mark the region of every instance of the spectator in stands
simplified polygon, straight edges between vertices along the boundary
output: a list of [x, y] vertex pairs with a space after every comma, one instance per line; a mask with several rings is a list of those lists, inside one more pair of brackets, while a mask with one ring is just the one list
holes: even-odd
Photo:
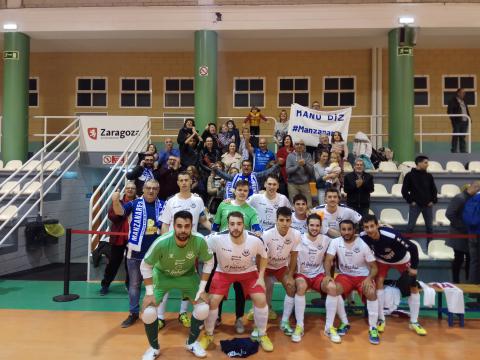
[[159, 199], [164, 201], [179, 192], [179, 188], [177, 182], [179, 173], [180, 163], [180, 159], [177, 157], [171, 155], [167, 162], [167, 168], [162, 167], [154, 171], [154, 177], [158, 182], [162, 184], [159, 191], [158, 196]]
[[370, 140], [367, 135], [362, 132], [357, 132], [354, 139], [352, 149], [353, 159], [361, 158], [363, 161], [365, 170], [375, 170], [374, 166], [371, 160], [372, 152], [372, 145]]
[[263, 121], [262, 120], [266, 122], [268, 121], [266, 117], [261, 113], [259, 108], [255, 106], [253, 106], [250, 111], [248, 115], [245, 117], [244, 122], [245, 125], [249, 126], [251, 135], [253, 136], [252, 143], [253, 147], [258, 147], [259, 142], [260, 128], [260, 121]]
[[[231, 181], [226, 181], [225, 186], [225, 199], [230, 198], [228, 199], [232, 199], [234, 194], [233, 182]], [[233, 166], [228, 169], [228, 174], [234, 177], [235, 179], [235, 175], [239, 173], [239, 169]]]
[[293, 198], [299, 193], [306, 195], [308, 207], [312, 208], [312, 201], [309, 183], [311, 179], [314, 179], [314, 171], [312, 158], [310, 154], [305, 151], [305, 143], [301, 138], [295, 145], [295, 151], [289, 154], [286, 161], [286, 169], [288, 177], [288, 191], [290, 202], [293, 203]]
[[180, 153], [179, 149], [174, 148], [173, 145], [173, 139], [169, 137], [165, 139], [165, 148], [160, 154], [158, 161], [158, 167], [161, 168], [168, 168], [168, 161], [171, 155], [177, 158], [180, 158]]
[[[225, 197], [225, 187], [226, 181], [212, 171], [208, 178], [207, 183], [207, 191], [210, 198], [207, 205], [208, 210], [210, 214], [215, 214], [218, 207]], [[221, 161], [217, 161], [214, 166], [218, 169], [224, 171], [224, 165]], [[231, 146], [235, 146], [232, 143]]]
[[226, 123], [228, 128], [227, 135], [229, 138], [233, 138], [233, 140], [238, 148], [240, 145], [240, 136], [239, 131], [236, 126], [235, 122], [232, 120], [228, 120]]
[[242, 160], [252, 160], [251, 157], [249, 150], [252, 143], [252, 137], [250, 133], [250, 131], [248, 127], [244, 127], [242, 130], [242, 136], [240, 142], [239, 149], [238, 151], [242, 157]]
[[221, 131], [218, 138], [220, 147], [222, 152], [226, 152], [230, 143], [235, 143], [235, 136], [231, 134], [230, 138], [228, 132], [228, 127], [226, 123], [223, 123], [221, 127]]
[[224, 153], [221, 158], [221, 162], [223, 163], [225, 169], [229, 169], [232, 166], [237, 168], [238, 169], [241, 167], [242, 157], [236, 150], [237, 150], [235, 143], [230, 143], [228, 147], [228, 152]]
[[287, 189], [288, 179], [286, 169], [286, 160], [289, 154], [294, 151], [293, 141], [290, 135], [286, 135], [281, 143], [281, 146], [278, 150], [276, 155], [277, 159], [277, 163], [279, 164], [280, 168], [280, 178], [279, 176], [280, 182], [279, 193], [280, 193], [288, 197], [288, 187]]
[[154, 167], [156, 168], [158, 164], [159, 154], [158, 156], [157, 148], [155, 144], [148, 144], [146, 149], [145, 152], [142, 152], [138, 154], [138, 161], [137, 165], [144, 159], [145, 155], [153, 155], [154, 157]]
[[[111, 247], [111, 255], [108, 263], [105, 268], [104, 276], [101, 283], [100, 295], [105, 296], [109, 291], [109, 287], [112, 281], [113, 281], [124, 258], [127, 242], [128, 244], [128, 235], [110, 235], [109, 240]], [[110, 231], [115, 232], [119, 232], [128, 234], [129, 230], [129, 221], [127, 217], [116, 215], [112, 204], [108, 211], [108, 218], [111, 222], [110, 227]], [[136, 200], [136, 184], [132, 181], [128, 181], [125, 187], [125, 192], [123, 198], [119, 200], [122, 206], [130, 201]], [[128, 289], [128, 271], [126, 283]]]
[[231, 187], [235, 188], [236, 181], [242, 180], [246, 180], [249, 185], [249, 192], [248, 196], [257, 193], [260, 189], [261, 185], [266, 177], [270, 174], [278, 170], [279, 166], [277, 164], [268, 169], [257, 173], [252, 171], [253, 166], [251, 160], [242, 160], [242, 166], [241, 173], [234, 175], [228, 174], [218, 169], [213, 169], [219, 176], [227, 181], [231, 181], [232, 183]]
[[211, 136], [213, 143], [213, 147], [218, 150], [220, 150], [219, 139], [216, 124], [212, 123], [209, 123], [206, 127], [201, 136], [202, 138], [204, 143], [206, 143], [207, 138]]
[[187, 167], [186, 172], [191, 175], [190, 176], [192, 181], [191, 192], [196, 194], [200, 196], [204, 202], [205, 203], [207, 203], [208, 198], [208, 194], [206, 185], [202, 178], [201, 177], [197, 167], [191, 165]]
[[271, 161], [275, 161], [275, 156], [272, 151], [268, 150], [267, 141], [263, 136], [259, 141], [257, 147], [250, 146], [249, 151], [253, 157], [254, 169], [255, 172], [259, 172], [263, 171], [267, 168], [267, 164]]
[[326, 151], [329, 155], [331, 152], [332, 145], [330, 143], [329, 138], [327, 134], [321, 134], [319, 138], [319, 143], [316, 150], [316, 158], [318, 161], [318, 157], [322, 152]]
[[[450, 115], [465, 115], [463, 116], [451, 116], [450, 119], [452, 126], [452, 133], [466, 133], [468, 130], [468, 120], [467, 116], [471, 116], [470, 115], [467, 103], [465, 101], [465, 90], [460, 87], [452, 97], [448, 103], [447, 113]], [[459, 148], [459, 152], [464, 153], [466, 152], [466, 148], [465, 135], [453, 135], [451, 143], [451, 152], [453, 153], [457, 152], [457, 148]]]
[[192, 134], [187, 138], [186, 138], [184, 143], [180, 145], [180, 151], [181, 167], [185, 170], [189, 165], [198, 166], [200, 161], [200, 152], [203, 146], [202, 139], [196, 131], [195, 128], [192, 128]]
[[177, 142], [179, 145], [180, 149], [185, 144], [187, 139], [193, 134], [193, 130], [195, 129], [195, 123], [193, 119], [186, 119], [184, 122], [184, 126], [180, 129], [177, 138]]
[[330, 188], [332, 187], [340, 191], [343, 183], [343, 171], [341, 165], [340, 167], [341, 162], [340, 155], [335, 152], [330, 153], [329, 165], [325, 169], [325, 173], [324, 177], [326, 184], [326, 188]]
[[348, 154], [348, 147], [346, 142], [343, 138], [341, 133], [339, 131], [335, 131], [332, 135], [331, 139], [331, 143], [332, 147], [331, 151], [339, 154], [341, 161], [341, 165], [343, 169], [343, 160], [347, 160]]
[[[450, 234], [467, 234], [468, 230], [463, 220], [463, 210], [465, 203], [479, 191], [480, 191], [480, 181], [476, 181], [471, 184], [462, 192], [453, 197], [446, 210], [446, 216], [450, 222]], [[469, 239], [456, 238], [452, 239], [447, 239], [446, 244], [454, 250], [454, 259], [452, 263], [452, 278], [454, 283], [460, 283], [460, 272], [463, 264], [465, 261], [465, 277], [467, 281], [469, 278], [469, 272], [470, 260], [468, 240]]]
[[200, 151], [200, 157], [202, 164], [209, 168], [211, 168], [215, 163], [221, 159], [221, 154], [219, 150], [215, 147], [213, 138], [209, 136], [205, 139], [203, 148]]
[[[413, 231], [418, 217], [420, 213], [423, 215], [427, 233], [433, 233], [433, 206], [437, 201], [437, 189], [432, 174], [427, 172], [429, 158], [427, 156], [419, 155], [415, 159], [416, 168], [413, 168], [410, 172], [405, 175], [402, 188], [402, 195], [403, 197], [409, 205], [409, 210], [408, 223], [406, 231], [410, 233]], [[427, 240], [427, 246], [429, 241]]]
[[158, 236], [158, 232], [161, 225], [160, 216], [165, 202], [157, 199], [159, 188], [159, 184], [155, 179], [150, 179], [144, 183], [142, 197], [122, 205], [119, 192], [114, 192], [112, 196], [112, 203], [114, 213], [119, 216], [129, 216], [131, 213], [133, 218], [137, 220], [130, 222], [130, 226], [127, 257], [127, 263], [129, 278], [129, 315], [127, 319], [122, 322], [121, 327], [125, 328], [134, 324], [139, 318], [140, 307], [139, 303], [140, 299], [140, 292], [142, 280], [140, 269], [141, 262], [149, 248]]
[[143, 186], [145, 182], [149, 180], [154, 179], [154, 173], [153, 175], [154, 167], [154, 156], [149, 154], [145, 155], [143, 160], [141, 160], [140, 164], [135, 167], [130, 171], [126, 172], [126, 179], [134, 181], [137, 189], [137, 195], [140, 196], [143, 194]]
[[317, 101], [313, 101], [311, 108], [317, 111], [320, 111], [321, 110], [320, 103]]
[[364, 164], [363, 160], [359, 158], [360, 159], [355, 160], [354, 167], [354, 171], [344, 176], [344, 190], [347, 195], [347, 206], [348, 206], [356, 211], [363, 217], [368, 216], [370, 205], [370, 195], [374, 190], [374, 183], [372, 175], [364, 171]]
[[329, 152], [323, 151], [319, 154], [318, 161], [314, 165], [314, 171], [316, 183], [318, 201], [318, 205], [324, 204], [324, 199], [326, 187], [326, 175], [325, 169], [327, 168], [329, 159]]
[[288, 129], [289, 123], [288, 114], [286, 110], [281, 110], [280, 114], [279, 115], [279, 119], [280, 120], [275, 123], [274, 134], [274, 140], [277, 145], [278, 146], [282, 146], [284, 137], [288, 134]]

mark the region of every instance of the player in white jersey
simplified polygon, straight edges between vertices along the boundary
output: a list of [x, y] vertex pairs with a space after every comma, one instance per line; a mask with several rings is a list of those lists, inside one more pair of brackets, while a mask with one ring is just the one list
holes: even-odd
[[338, 190], [334, 188], [330, 188], [325, 191], [325, 197], [326, 203], [313, 208], [312, 213], [317, 213], [322, 219], [322, 233], [327, 235], [332, 238], [340, 237], [339, 225], [342, 220], [350, 220], [355, 224], [359, 224], [361, 220], [361, 215], [354, 210], [343, 205], [339, 205], [340, 199], [340, 194]]
[[263, 229], [267, 229], [276, 225], [276, 212], [279, 207], [291, 207], [291, 204], [286, 196], [277, 192], [279, 187], [279, 181], [277, 177], [273, 175], [268, 175], [264, 183], [266, 191], [260, 194], [253, 194], [246, 202], [257, 211], [258, 217], [261, 225]]
[[[197, 233], [198, 223], [201, 223], [205, 228], [210, 229], [211, 225], [204, 212], [205, 207], [201, 197], [191, 193], [192, 179], [190, 174], [186, 172], [182, 172], [178, 176], [177, 182], [180, 192], [168, 199], [161, 214], [160, 219], [162, 223], [161, 232], [162, 235], [169, 231], [173, 231], [173, 221], [175, 213], [179, 211], [185, 210], [191, 213], [193, 218], [192, 231]], [[183, 326], [190, 327], [190, 319], [188, 315], [188, 301], [184, 299], [180, 304], [179, 319]], [[158, 308], [159, 330], [165, 326], [165, 312], [169, 294], [167, 292]]]
[[307, 219], [308, 232], [303, 234], [298, 253], [297, 264], [297, 270], [295, 276], [296, 292], [294, 298], [286, 296], [285, 301], [284, 311], [281, 324], [281, 328], [287, 336], [289, 334], [286, 330], [290, 329], [289, 318], [291, 314], [293, 307], [295, 307], [295, 317], [297, 322], [295, 329], [291, 335], [292, 342], [300, 342], [304, 333], [304, 316], [306, 305], [305, 292], [310, 289], [326, 294], [335, 290], [334, 284], [329, 285], [325, 273], [323, 265], [324, 257], [331, 239], [321, 234], [321, 218], [316, 214], [310, 214]]
[[[268, 318], [268, 307], [265, 294], [265, 284], [264, 277], [267, 264], [267, 249], [262, 239], [244, 229], [243, 213], [233, 211], [228, 216], [228, 231], [221, 232], [210, 236], [207, 242], [210, 250], [216, 254], [217, 262], [217, 268], [210, 285], [209, 298], [210, 311], [205, 323], [205, 333], [200, 343], [204, 349], [208, 348], [209, 344], [213, 342], [213, 333], [218, 313], [218, 307], [223, 298], [228, 296], [230, 285], [236, 282], [240, 283], [246, 296], [250, 296], [253, 303], [255, 324], [258, 331], [258, 336], [252, 339], [258, 341], [265, 351], [273, 351], [273, 345], [266, 333]], [[257, 255], [260, 259], [258, 269], [256, 263]]]
[[291, 226], [295, 229], [299, 231], [303, 234], [307, 232], [307, 212], [308, 210], [306, 197], [302, 194], [296, 194], [293, 199], [293, 205], [294, 211], [292, 215], [292, 224]]
[[[367, 304], [369, 328], [369, 341], [373, 344], [379, 344], [380, 340], [377, 328], [378, 314], [378, 301], [376, 295], [376, 289], [374, 281], [377, 272], [377, 268], [374, 255], [372, 251], [369, 247], [361, 238], [356, 236], [354, 223], [350, 220], [343, 220], [340, 224], [341, 237], [336, 238], [332, 240], [327, 251], [327, 255], [324, 264], [326, 273], [329, 275], [333, 265], [334, 258], [337, 257], [337, 263], [340, 274], [335, 279], [337, 300], [342, 295], [346, 296], [350, 294], [352, 290], [356, 290], [362, 298]], [[331, 323], [329, 326], [333, 326], [333, 319], [330, 319]]]
[[[291, 227], [291, 218], [292, 212], [290, 208], [286, 207], [279, 207], [276, 212], [276, 225], [263, 233], [262, 238], [268, 249], [268, 262], [265, 274], [267, 302], [269, 306], [269, 320], [275, 320], [277, 315], [273, 309], [271, 303], [274, 284], [276, 280], [281, 282], [286, 292], [288, 297], [293, 299], [295, 292], [295, 281], [293, 276], [296, 268], [297, 254], [301, 239], [301, 233]], [[251, 322], [254, 318], [253, 308], [249, 313], [247, 317]]]

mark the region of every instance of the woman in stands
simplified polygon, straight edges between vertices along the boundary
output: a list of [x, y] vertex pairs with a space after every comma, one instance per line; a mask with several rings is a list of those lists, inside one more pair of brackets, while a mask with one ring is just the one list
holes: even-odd
[[326, 175], [326, 171], [325, 171], [328, 166], [329, 156], [329, 152], [325, 151], [321, 151], [323, 152], [319, 153], [318, 160], [314, 165], [314, 171], [316, 183], [317, 192], [318, 200], [318, 205], [323, 205], [324, 201], [326, 186], [326, 182], [324, 178]]
[[234, 121], [232, 120], [228, 120], [226, 123], [228, 129], [227, 133], [229, 138], [232, 138], [233, 136], [233, 139], [238, 149], [240, 145], [240, 136], [239, 131], [236, 126]]
[[348, 156], [348, 148], [347, 143], [343, 138], [340, 132], [339, 131], [335, 131], [332, 135], [331, 140], [331, 146], [332, 144], [331, 153], [335, 152], [335, 153], [339, 154], [340, 157], [339, 162], [341, 167], [343, 168], [343, 161], [346, 161]]
[[137, 164], [138, 166], [143, 159], [144, 159], [145, 155], [152, 155], [154, 158], [154, 168], [157, 168], [158, 164], [159, 155], [158, 154], [157, 148], [155, 144], [148, 144], [147, 147], [146, 151], [138, 154], [138, 160]]
[[177, 142], [181, 148], [185, 143], [186, 141], [193, 133], [193, 129], [195, 128], [195, 124], [194, 120], [189, 118], [184, 121], [184, 125], [179, 131], [177, 138]]
[[238, 169], [241, 167], [242, 157], [237, 151], [237, 147], [236, 146], [233, 142], [229, 144], [228, 148], [228, 152], [224, 153], [221, 158], [221, 160], [227, 170], [229, 168], [232, 166], [236, 167]]
[[279, 119], [280, 120], [275, 123], [274, 134], [274, 140], [277, 145], [278, 146], [282, 146], [284, 137], [288, 134], [288, 129], [289, 123], [288, 114], [286, 110], [282, 110], [279, 115]]
[[207, 137], [211, 137], [213, 141], [213, 145], [215, 149], [221, 150], [220, 147], [219, 140], [219, 136], [218, 136], [216, 124], [212, 123], [209, 123], [206, 127], [201, 136], [205, 144], [206, 142]]
[[280, 165], [280, 182], [278, 192], [288, 197], [288, 188], [287, 186], [288, 182], [286, 168], [286, 161], [288, 154], [294, 151], [293, 141], [291, 135], [287, 135], [283, 138], [282, 145], [278, 150], [276, 155], [278, 164]]

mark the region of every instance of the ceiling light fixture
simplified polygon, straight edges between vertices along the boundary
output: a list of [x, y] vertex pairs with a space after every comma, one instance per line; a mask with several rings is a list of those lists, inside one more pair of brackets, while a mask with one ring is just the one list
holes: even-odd
[[4, 24], [3, 25], [3, 29], [6, 30], [17, 30], [18, 27], [16, 23], [6, 23]]
[[413, 17], [409, 16], [403, 16], [398, 19], [399, 23], [403, 25], [409, 25], [414, 23], [415, 21], [415, 19]]

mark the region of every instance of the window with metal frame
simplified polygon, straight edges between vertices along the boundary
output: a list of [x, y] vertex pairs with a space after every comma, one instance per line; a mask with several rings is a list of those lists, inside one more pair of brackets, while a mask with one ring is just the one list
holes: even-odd
[[325, 76], [323, 79], [323, 107], [332, 107], [355, 106], [356, 102], [356, 76]]
[[265, 108], [265, 78], [257, 77], [256, 78], [250, 77], [235, 77], [233, 87], [233, 108], [250, 108], [254, 106], [261, 108]]
[[164, 79], [164, 108], [190, 108], [194, 107], [194, 78], [173, 78], [169, 77]]
[[429, 100], [429, 75], [414, 75], [414, 105], [417, 107], [427, 107], [430, 105]]
[[305, 106], [309, 106], [310, 84], [310, 77], [278, 77], [278, 100], [277, 105], [279, 108], [290, 107], [292, 103], [296, 103]]
[[458, 88], [463, 88], [465, 91], [465, 103], [469, 106], [476, 106], [477, 101], [476, 88], [476, 75], [443, 75], [442, 78], [443, 100], [443, 106], [447, 106], [451, 98], [454, 97]]
[[120, 108], [151, 108], [152, 104], [152, 95], [151, 78], [147, 77], [137, 78], [128, 77], [120, 78]]
[[78, 77], [76, 80], [76, 107], [107, 107], [107, 99], [108, 79], [105, 77]]
[[39, 105], [39, 78], [37, 77], [30, 77], [29, 80], [29, 107], [38, 107]]

